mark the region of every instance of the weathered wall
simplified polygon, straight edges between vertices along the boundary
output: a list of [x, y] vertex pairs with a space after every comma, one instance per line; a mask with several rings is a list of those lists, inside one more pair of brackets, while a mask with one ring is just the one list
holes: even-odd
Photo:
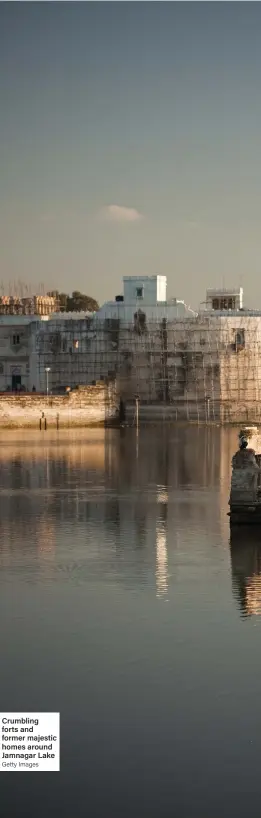
[[117, 417], [118, 403], [116, 391], [114, 385], [98, 384], [77, 390], [65, 395], [47, 397], [39, 394], [5, 394], [0, 395], [0, 428], [25, 427], [39, 427], [41, 418], [43, 426], [46, 418], [47, 428], [57, 426], [61, 427], [72, 426], [89, 426], [97, 424], [104, 424], [111, 421]]
[[121, 355], [121, 363], [119, 371], [119, 389], [125, 400], [134, 400], [135, 392], [139, 394], [141, 402], [158, 404], [161, 402], [169, 406], [168, 412], [173, 417], [191, 419], [206, 419], [209, 413], [212, 418], [220, 399], [219, 358], [215, 332], [209, 330], [209, 323], [204, 319], [188, 319], [168, 324], [148, 325], [145, 332], [139, 334], [132, 331], [127, 339], [125, 334], [125, 344], [122, 338], [120, 349]]
[[[116, 377], [121, 397], [132, 404], [137, 393], [144, 404], [163, 404], [170, 407], [172, 416], [182, 419], [214, 420], [224, 422], [261, 422], [261, 316], [244, 313], [201, 313], [196, 317], [183, 317], [169, 322], [162, 318], [149, 321], [146, 315], [137, 312], [130, 323], [110, 318], [103, 320], [77, 319], [42, 321], [33, 321], [30, 326], [19, 329], [19, 344], [13, 343], [14, 324], [3, 327], [0, 320], [0, 359], [0, 391], [11, 385], [13, 374], [20, 372], [23, 386], [31, 391], [35, 385], [37, 391], [45, 394], [47, 386], [46, 366], [49, 372], [48, 379], [50, 397], [66, 386], [73, 388]], [[237, 334], [243, 333], [244, 344], [236, 343]], [[75, 422], [78, 414], [81, 423], [81, 406], [74, 413]]]
[[[178, 321], [166, 325], [148, 326], [139, 336], [132, 331], [127, 342], [121, 344], [121, 365], [119, 371], [119, 388], [125, 399], [133, 402], [135, 393], [139, 393], [141, 402], [155, 404], [153, 412], [155, 417], [165, 413], [155, 406], [161, 402], [170, 407], [167, 412], [178, 419], [207, 420], [226, 422], [261, 422], [261, 317], [240, 315], [212, 316], [202, 314], [195, 318]], [[237, 342], [237, 336], [242, 337], [242, 344]], [[146, 409], [146, 417], [153, 414]]]
[[[245, 421], [260, 422], [261, 418], [261, 322], [259, 317], [252, 316], [236, 317], [223, 321], [220, 340], [220, 376], [221, 398], [221, 420], [235, 422], [239, 419]], [[242, 344], [235, 344], [236, 335], [243, 331]]]

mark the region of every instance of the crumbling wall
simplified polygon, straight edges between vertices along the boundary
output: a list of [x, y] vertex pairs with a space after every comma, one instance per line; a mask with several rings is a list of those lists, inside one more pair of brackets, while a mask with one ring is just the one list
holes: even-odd
[[[52, 392], [60, 386], [73, 386], [107, 378], [117, 379], [122, 400], [133, 402], [137, 393], [144, 404], [165, 404], [174, 408], [172, 413], [178, 418], [232, 422], [261, 422], [261, 317], [237, 313], [231, 314], [201, 313], [197, 316], [178, 318], [170, 322], [163, 318], [147, 321], [145, 313], [137, 309], [129, 323], [116, 319], [94, 320], [90, 322], [69, 321], [60, 338], [55, 322], [52, 326], [53, 335], [48, 329], [49, 348], [40, 349], [36, 356], [41, 371], [40, 390], [45, 392], [46, 384], [45, 366], [50, 367], [49, 388]], [[47, 331], [41, 328], [42, 338]]]
[[70, 392], [66, 395], [48, 396], [37, 394], [0, 394], [0, 428], [31, 427], [39, 428], [40, 424], [44, 429], [46, 421], [47, 427], [88, 426], [110, 422], [118, 417], [118, 399], [115, 384], [98, 384]]
[[235, 317], [227, 319], [223, 322], [220, 343], [220, 377], [221, 399], [221, 420], [231, 422], [261, 422], [261, 333], [260, 318], [253, 316]]

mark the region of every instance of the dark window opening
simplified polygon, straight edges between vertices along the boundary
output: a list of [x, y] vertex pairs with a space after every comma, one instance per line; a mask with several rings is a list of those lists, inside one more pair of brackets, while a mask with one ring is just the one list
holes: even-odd
[[228, 308], [231, 309], [235, 309], [236, 303], [235, 298], [231, 298], [229, 299], [228, 300]]
[[13, 335], [13, 345], [19, 345], [20, 343], [20, 337], [17, 333], [16, 335]]
[[13, 374], [12, 377], [12, 391], [21, 391], [21, 375], [17, 374]]
[[214, 298], [212, 301], [212, 308], [215, 310], [222, 310], [235, 309], [236, 307], [236, 301], [235, 297], [223, 297], [219, 298]]
[[235, 332], [235, 345], [236, 349], [241, 349], [245, 347], [245, 333], [244, 329], [240, 329]]
[[134, 314], [134, 327], [135, 331], [139, 334], [143, 334], [146, 330], [146, 316], [144, 313], [139, 310], [139, 311]]

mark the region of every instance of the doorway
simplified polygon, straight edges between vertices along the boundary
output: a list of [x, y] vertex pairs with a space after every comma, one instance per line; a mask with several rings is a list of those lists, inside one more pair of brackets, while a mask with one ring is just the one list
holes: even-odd
[[19, 391], [21, 387], [21, 376], [22, 375], [14, 374], [12, 376], [12, 391]]

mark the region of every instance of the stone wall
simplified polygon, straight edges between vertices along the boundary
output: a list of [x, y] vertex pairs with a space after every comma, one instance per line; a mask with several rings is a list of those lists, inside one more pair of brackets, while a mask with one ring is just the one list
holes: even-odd
[[43, 429], [46, 421], [46, 427], [82, 427], [108, 423], [117, 418], [118, 410], [118, 402], [116, 390], [113, 384], [97, 384], [69, 392], [65, 395], [49, 396], [34, 394], [0, 394], [0, 428], [15, 428], [24, 427], [39, 428], [41, 422]]

